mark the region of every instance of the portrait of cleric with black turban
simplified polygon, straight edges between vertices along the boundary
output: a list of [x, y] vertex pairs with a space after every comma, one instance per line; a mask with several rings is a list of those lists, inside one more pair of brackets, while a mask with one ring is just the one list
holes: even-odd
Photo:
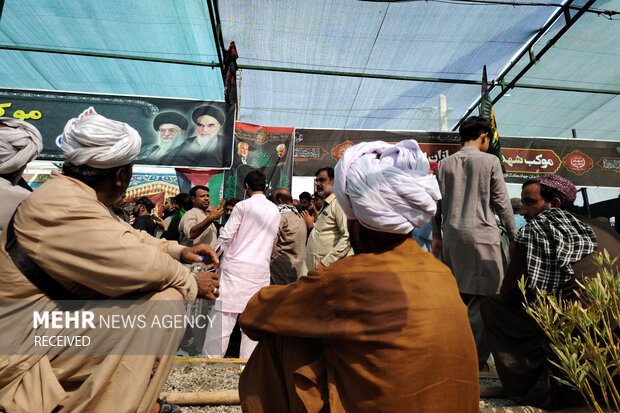
[[[224, 111], [216, 106], [205, 105], [195, 109], [192, 114], [192, 119], [195, 125], [195, 132], [192, 136], [185, 139], [185, 143], [176, 150], [177, 155], [175, 159], [175, 164], [187, 166], [224, 166], [225, 163], [230, 161], [231, 154], [225, 152], [232, 152], [231, 145], [231, 137], [224, 137], [223, 128], [226, 118]], [[230, 150], [225, 151], [226, 147]]]
[[153, 119], [153, 127], [156, 133], [156, 139], [154, 144], [144, 147], [139, 155], [139, 159], [148, 159], [148, 161], [155, 163], [164, 164], [173, 162], [177, 151], [185, 141], [186, 133], [189, 123], [186, 117], [176, 112], [161, 112]]

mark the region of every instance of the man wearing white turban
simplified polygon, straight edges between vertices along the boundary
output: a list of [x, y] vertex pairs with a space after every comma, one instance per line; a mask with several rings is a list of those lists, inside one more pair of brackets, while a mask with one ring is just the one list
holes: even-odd
[[23, 172], [27, 164], [35, 158], [41, 151], [43, 146], [41, 134], [33, 125], [18, 119], [0, 117], [0, 194], [0, 233], [2, 233], [15, 209], [32, 191], [18, 184], [22, 177]]
[[[53, 172], [50, 180], [42, 185], [19, 206], [0, 241], [0, 300], [20, 299], [20, 311], [0, 310], [0, 321], [4, 328], [0, 341], [32, 331], [33, 308], [42, 308], [47, 312], [63, 309], [58, 300], [90, 300], [131, 299], [147, 303], [153, 300], [178, 300], [180, 314], [184, 313], [183, 299], [198, 297], [216, 299], [217, 276], [207, 272], [190, 273], [179, 261], [188, 263], [203, 260], [198, 254], [208, 256], [207, 261], [217, 264], [217, 257], [209, 246], [182, 247], [176, 242], [156, 239], [114, 218], [107, 208], [123, 199], [132, 174], [132, 164], [140, 149], [141, 138], [130, 125], [93, 114], [79, 119], [70, 119], [64, 130], [61, 146], [66, 157], [62, 174]], [[96, 335], [97, 328], [85, 331], [112, 349], [104, 354], [100, 353], [105, 346], [96, 346], [74, 356], [75, 346], [67, 347], [68, 355], [47, 346], [23, 340], [19, 352], [0, 357], [0, 412], [133, 412], [170, 411], [170, 405], [155, 402], [172, 364], [173, 356], [185, 328], [125, 330], [108, 329]], [[82, 309], [95, 308], [96, 301], [89, 301]], [[10, 342], [0, 342], [0, 349], [12, 348]], [[137, 347], [144, 352], [128, 352], [129, 346]], [[23, 313], [29, 314], [29, 324], [23, 324]], [[166, 355], [163, 348], [171, 345], [171, 352]]]
[[449, 269], [428, 253], [423, 252], [411, 235], [412, 229], [425, 224], [434, 212], [440, 195], [435, 176], [428, 175], [429, 163], [416, 142], [411, 140], [394, 145], [379, 142], [363, 143], [349, 148], [336, 166], [334, 191], [347, 216], [351, 240], [356, 255], [342, 259], [289, 285], [264, 287], [250, 300], [239, 321], [242, 329], [250, 338], [260, 341], [240, 377], [239, 389], [243, 412], [295, 412], [320, 411], [365, 413], [406, 411], [427, 412], [477, 412], [479, 408], [478, 372], [475, 345], [468, 321], [466, 308], [460, 298], [456, 282]]

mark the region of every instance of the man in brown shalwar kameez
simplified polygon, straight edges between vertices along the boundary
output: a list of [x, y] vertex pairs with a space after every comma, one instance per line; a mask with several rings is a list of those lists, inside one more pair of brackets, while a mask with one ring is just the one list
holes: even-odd
[[240, 318], [240, 325], [247, 335], [259, 343], [242, 374], [239, 386], [242, 407], [245, 412], [391, 412], [404, 411], [427, 412], [477, 412], [479, 395], [476, 351], [464, 304], [460, 298], [456, 282], [449, 269], [430, 254], [424, 252], [410, 236], [414, 227], [424, 225], [435, 211], [439, 190], [435, 177], [428, 174], [429, 163], [414, 140], [392, 145], [381, 142], [363, 143], [348, 149], [337, 166], [334, 191], [348, 218], [348, 225], [356, 255], [342, 259], [289, 285], [264, 287], [252, 298]]
[[306, 223], [297, 210], [293, 205], [293, 200], [290, 192], [286, 189], [279, 189], [274, 195], [274, 203], [277, 205], [281, 215], [281, 219], [271, 256], [270, 268], [272, 285], [284, 285], [296, 281], [301, 274], [301, 267], [305, 253], [306, 233], [307, 235]]
[[[62, 139], [62, 148], [67, 160], [63, 167], [63, 174], [56, 173], [19, 206], [10, 225], [0, 238], [0, 316], [3, 327], [3, 343], [13, 344], [6, 329], [13, 328], [18, 340], [24, 330], [32, 331], [33, 323], [23, 327], [13, 322], [19, 314], [6, 308], [18, 305], [21, 311], [32, 314], [31, 308], [43, 308], [47, 311], [59, 311], [58, 300], [103, 300], [111, 298], [141, 300], [177, 300], [183, 310], [182, 300], [198, 296], [213, 299], [217, 296], [217, 277], [206, 272], [192, 273], [178, 261], [191, 262], [202, 260], [197, 254], [208, 255], [213, 262], [218, 262], [214, 252], [209, 246], [183, 247], [174, 242], [154, 238], [113, 217], [107, 207], [119, 203], [126, 191], [132, 172], [132, 164], [140, 149], [140, 135], [128, 125], [94, 114], [68, 121]], [[183, 333], [182, 329], [163, 329], [160, 333], [144, 329], [119, 336], [108, 330], [113, 351], [105, 354], [97, 353], [100, 348], [93, 348], [91, 353], [67, 355], [62, 352], [53, 354], [51, 349], [12, 353], [3, 345], [0, 361], [0, 411], [10, 413], [91, 412], [127, 412], [172, 411], [169, 404], [155, 403], [173, 362], [173, 355], [158, 352], [171, 343], [175, 349]], [[42, 278], [33, 277], [34, 271], [23, 262], [31, 262], [43, 271]], [[142, 351], [128, 354], [129, 345]], [[63, 352], [76, 350], [70, 344]], [[64, 298], [53, 297], [60, 290]], [[19, 253], [22, 260], [14, 260]]]

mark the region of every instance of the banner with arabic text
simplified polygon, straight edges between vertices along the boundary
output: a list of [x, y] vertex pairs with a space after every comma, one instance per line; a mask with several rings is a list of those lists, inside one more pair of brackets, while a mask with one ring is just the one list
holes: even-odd
[[[502, 137], [502, 151], [506, 168], [505, 181], [511, 183], [521, 183], [542, 174], [555, 173], [569, 179], [578, 186], [607, 186], [620, 187], [620, 142], [574, 139], [544, 138]], [[344, 130], [307, 129], [296, 129], [295, 158], [295, 176], [314, 176], [316, 170], [323, 167], [334, 166], [347, 148], [361, 142], [380, 140], [393, 143], [407, 139], [415, 139], [431, 161], [438, 161], [456, 152], [461, 148], [459, 134], [454, 132]]]
[[64, 160], [60, 145], [62, 132], [68, 120], [93, 111], [110, 119], [125, 122], [137, 130], [142, 139], [142, 147], [136, 163], [154, 165], [189, 167], [230, 168], [232, 159], [232, 146], [234, 123], [234, 107], [220, 101], [204, 101], [133, 96], [100, 95], [75, 93], [0, 89], [0, 116], [22, 119], [36, 126], [43, 136], [44, 149], [37, 159], [46, 160]]

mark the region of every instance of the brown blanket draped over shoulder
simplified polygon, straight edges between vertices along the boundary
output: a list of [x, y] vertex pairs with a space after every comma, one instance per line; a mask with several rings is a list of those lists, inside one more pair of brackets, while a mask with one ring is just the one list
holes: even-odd
[[475, 346], [464, 305], [461, 301], [455, 279], [448, 268], [428, 253], [423, 252], [414, 240], [408, 239], [392, 250], [379, 254], [361, 254], [341, 260], [290, 285], [265, 287], [250, 300], [240, 319], [240, 325], [249, 337], [260, 342], [242, 374], [239, 387], [243, 410], [251, 412], [317, 411], [348, 412], [386, 412], [405, 411], [428, 412], [477, 412], [479, 404], [478, 367]]

